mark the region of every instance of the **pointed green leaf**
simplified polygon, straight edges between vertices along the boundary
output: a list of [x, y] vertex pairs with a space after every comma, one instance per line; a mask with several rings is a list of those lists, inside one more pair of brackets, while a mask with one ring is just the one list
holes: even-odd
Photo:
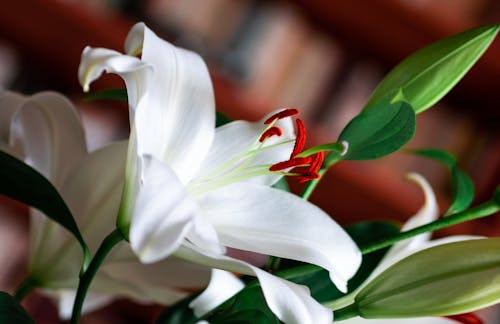
[[397, 65], [394, 69], [390, 71], [377, 87], [368, 102], [366, 108], [367, 109], [395, 89], [402, 89], [406, 99], [417, 113], [424, 111], [443, 97], [467, 72], [486, 50], [496, 36], [499, 26], [493, 25], [475, 28], [440, 40], [416, 52]]
[[73, 234], [79, 242], [83, 250], [84, 260], [82, 270], [86, 269], [89, 259], [89, 253], [88, 248], [69, 209], [53, 185], [41, 174], [26, 164], [12, 156], [0, 150], [0, 194], [2, 194], [40, 210], [47, 216], [65, 228]]
[[0, 292], [0, 324], [10, 324], [14, 323], [19, 324], [33, 324], [35, 323], [28, 314], [16, 300], [6, 292]]
[[474, 196], [474, 185], [470, 177], [463, 172], [458, 168], [456, 158], [450, 153], [442, 150], [434, 149], [413, 149], [408, 152], [415, 154], [435, 160], [446, 166], [451, 172], [453, 196], [451, 205], [450, 206], [445, 214], [449, 215], [463, 211], [469, 207], [473, 200]]
[[128, 100], [127, 90], [124, 88], [112, 88], [114, 89], [109, 89], [99, 90], [87, 95], [85, 99], [90, 101], [99, 100], [113, 100], [127, 102]]
[[355, 298], [355, 305], [360, 316], [367, 318], [397, 318], [427, 316], [446, 316], [474, 311], [500, 302], [500, 238], [491, 238], [450, 243], [433, 247], [413, 254], [390, 267], [364, 287]]
[[376, 102], [371, 109], [366, 109], [348, 123], [339, 136], [338, 142], [344, 141], [348, 143], [348, 149], [346, 154], [341, 158], [345, 160], [366, 160], [379, 158], [399, 150], [403, 146], [412, 138], [415, 132], [416, 122], [415, 114], [411, 106], [406, 101], [399, 101], [393, 102], [395, 97], [393, 92], [380, 101]]

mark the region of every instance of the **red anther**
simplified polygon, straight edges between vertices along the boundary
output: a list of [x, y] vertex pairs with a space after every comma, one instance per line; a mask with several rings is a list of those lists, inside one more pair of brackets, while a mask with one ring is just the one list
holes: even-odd
[[312, 157], [305, 157], [303, 158], [295, 158], [285, 161], [276, 163], [269, 168], [269, 170], [273, 172], [282, 170], [298, 166], [305, 166], [310, 165], [312, 161]]
[[478, 317], [472, 313], [467, 313], [463, 314], [453, 315], [443, 317], [448, 318], [458, 322], [458, 323], [469, 324], [483, 324], [484, 322]]
[[268, 129], [263, 133], [259, 139], [260, 142], [264, 142], [264, 140], [270, 137], [275, 136], [281, 136], [283, 133], [282, 129], [280, 127], [276, 126], [272, 126], [272, 127]]
[[297, 129], [296, 132], [296, 138], [293, 150], [290, 157], [293, 158], [297, 155], [301, 153], [305, 145], [306, 137], [306, 132], [304, 124], [302, 120], [298, 118], [296, 120]]
[[267, 119], [264, 123], [265, 124], [270, 124], [276, 120], [283, 119], [285, 118], [294, 116], [299, 114], [301, 112], [297, 109], [293, 108], [289, 108], [281, 111], [273, 115]]
[[316, 153], [311, 156], [312, 157], [312, 161], [311, 164], [308, 169], [309, 172], [313, 172], [317, 173], [321, 167], [323, 163], [325, 155], [326, 154], [322, 151]]
[[308, 181], [313, 180], [320, 178], [320, 175], [316, 172], [311, 172], [307, 171], [298, 176], [298, 182], [300, 183], [304, 183]]

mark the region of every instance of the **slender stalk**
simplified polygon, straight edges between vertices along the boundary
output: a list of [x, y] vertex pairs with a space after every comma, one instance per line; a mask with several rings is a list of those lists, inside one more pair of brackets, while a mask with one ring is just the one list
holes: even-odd
[[102, 263], [113, 247], [123, 240], [124, 238], [120, 231], [116, 229], [108, 235], [103, 241], [99, 247], [96, 253], [92, 259], [86, 271], [81, 275], [74, 303], [72, 316], [71, 320], [71, 324], [77, 324], [81, 316], [81, 312], [84, 301], [89, 287], [94, 277]]
[[38, 281], [32, 278], [28, 277], [18, 286], [15, 292], [13, 297], [17, 302], [21, 302], [31, 291], [39, 285]]
[[391, 238], [383, 240], [360, 247], [360, 249], [363, 254], [367, 254], [390, 246], [398, 242], [423, 233], [434, 231], [441, 229], [464, 222], [488, 216], [497, 212], [500, 210], [500, 205], [495, 200], [491, 200], [462, 212], [450, 216], [444, 217], [432, 222], [398, 234]]
[[329, 168], [330, 168], [335, 164], [341, 160], [341, 157], [340, 152], [335, 151], [331, 151], [327, 156], [325, 160], [324, 165], [318, 172], [319, 176], [319, 178], [308, 182], [301, 196], [303, 199], [308, 200], [316, 188], [323, 176]]
[[357, 306], [356, 304], [352, 304], [342, 308], [335, 311], [334, 312], [334, 317], [335, 321], [340, 321], [348, 319], [353, 317], [358, 316], [358, 311]]

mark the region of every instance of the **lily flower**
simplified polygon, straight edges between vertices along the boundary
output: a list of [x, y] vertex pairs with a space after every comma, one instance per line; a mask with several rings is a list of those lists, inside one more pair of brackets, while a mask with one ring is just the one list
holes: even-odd
[[[70, 209], [92, 254], [96, 251], [99, 243], [114, 229], [123, 187], [127, 142], [115, 143], [88, 154], [83, 129], [76, 111], [68, 99], [54, 92], [43, 92], [27, 97], [14, 93], [8, 92], [0, 95], [0, 149], [23, 160], [48, 178], [57, 189]], [[108, 257], [90, 287], [90, 293], [84, 304], [84, 312], [103, 306], [118, 297], [127, 297], [144, 302], [169, 304], [188, 296], [193, 290], [203, 288], [208, 282], [211, 273], [208, 268], [175, 258], [170, 258], [153, 265], [142, 264], [131, 250], [128, 244], [121, 244]], [[71, 315], [82, 259], [80, 246], [74, 237], [59, 225], [36, 210], [31, 208], [31, 243], [28, 276], [37, 282], [37, 287], [56, 300], [61, 318], [67, 318]]]
[[293, 155], [303, 146], [302, 141], [296, 140], [292, 117], [298, 112], [291, 109], [272, 114], [261, 122], [234, 121], [216, 129], [214, 96], [208, 70], [200, 57], [193, 53], [173, 46], [157, 36], [141, 22], [132, 28], [125, 42], [125, 54], [102, 48], [87, 48], [83, 51], [79, 74], [79, 79], [84, 89], [104, 71], [120, 75], [125, 81], [129, 98], [131, 129], [125, 184], [118, 226], [129, 239], [133, 250], [144, 263], [151, 263], [172, 255], [217, 268], [258, 276], [268, 304], [277, 316], [285, 322], [319, 323], [331, 321], [332, 314], [311, 298], [305, 288], [275, 277], [247, 263], [227, 256], [225, 252], [228, 247], [298, 260], [321, 266], [329, 271], [331, 280], [342, 290], [346, 289], [347, 280], [353, 276], [360, 264], [361, 255], [356, 245], [341, 227], [319, 208], [293, 194], [270, 187], [294, 166], [306, 166], [306, 173], [295, 174], [304, 178], [311, 175], [320, 163], [318, 157], [299, 160]]
[[[329, 307], [335, 310], [352, 303], [357, 293], [372, 280], [391, 266], [403, 259], [419, 251], [432, 247], [447, 243], [482, 238], [478, 236], [466, 235], [457, 235], [431, 240], [432, 232], [427, 232], [402, 241], [395, 244], [390, 248], [377, 266], [363, 284], [354, 291], [338, 300], [328, 303]], [[408, 173], [407, 179], [416, 183], [422, 190], [424, 194], [424, 204], [419, 211], [406, 222], [402, 227], [402, 231], [407, 231], [419, 226], [429, 223], [437, 219], [439, 215], [439, 209], [433, 189], [424, 177], [417, 173]], [[472, 314], [467, 314], [459, 318], [454, 316], [454, 320], [443, 318], [434, 318], [396, 319], [397, 323], [454, 323], [458, 320], [463, 323], [481, 323], [481, 321], [477, 322], [477, 318]], [[359, 317], [345, 320], [345, 324], [370, 323], [382, 323], [382, 321], [371, 319], [366, 319]], [[386, 319], [382, 320], [385, 324]]]

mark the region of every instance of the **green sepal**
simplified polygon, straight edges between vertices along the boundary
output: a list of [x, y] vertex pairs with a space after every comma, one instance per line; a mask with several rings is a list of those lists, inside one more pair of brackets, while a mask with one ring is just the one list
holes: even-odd
[[461, 212], [468, 208], [472, 202], [474, 197], [474, 185], [470, 177], [458, 168], [456, 158], [450, 153], [444, 150], [421, 148], [423, 149], [412, 149], [407, 152], [435, 160], [446, 166], [451, 171], [452, 187], [453, 195], [452, 202], [445, 214], [449, 215]]
[[416, 118], [415, 113], [411, 106], [403, 100], [399, 100], [402, 92], [399, 91], [391, 93], [380, 101], [375, 102], [371, 108], [363, 111], [349, 122], [342, 131], [339, 137], [338, 142], [344, 141], [348, 143], [347, 153], [342, 156], [342, 160], [365, 160], [376, 159], [385, 156], [398, 150], [406, 144], [414, 136], [416, 125]]
[[5, 292], [0, 291], [0, 324], [10, 324], [14, 323], [19, 324], [34, 324], [35, 322], [23, 308], [12, 296]]
[[404, 92], [405, 98], [417, 113], [424, 111], [446, 95], [461, 79], [488, 48], [498, 32], [499, 25], [491, 25], [474, 28], [438, 41], [416, 52], [405, 59], [387, 74], [377, 87], [368, 102], [365, 109], [368, 109], [381, 100], [389, 93], [399, 88]]
[[496, 304], [500, 301], [500, 238], [478, 239], [451, 243], [440, 245], [423, 250], [409, 256], [390, 267], [366, 285], [355, 297], [355, 303], [359, 315], [365, 318], [399, 318], [429, 316], [442, 316], [466, 313]]
[[0, 193], [13, 199], [33, 207], [41, 211], [48, 217], [62, 226], [72, 233], [79, 242], [83, 252], [83, 257], [82, 272], [87, 268], [89, 261], [89, 250], [69, 209], [55, 187], [41, 174], [23, 162], [12, 156], [0, 150]]

